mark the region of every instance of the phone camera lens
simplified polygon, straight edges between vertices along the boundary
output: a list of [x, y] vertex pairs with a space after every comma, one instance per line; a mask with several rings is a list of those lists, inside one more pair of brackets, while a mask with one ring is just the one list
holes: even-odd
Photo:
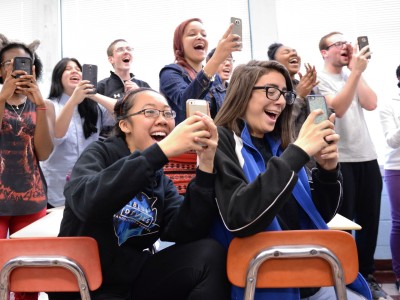
[[240, 21], [239, 20], [235, 20], [235, 24], [238, 25], [240, 25]]

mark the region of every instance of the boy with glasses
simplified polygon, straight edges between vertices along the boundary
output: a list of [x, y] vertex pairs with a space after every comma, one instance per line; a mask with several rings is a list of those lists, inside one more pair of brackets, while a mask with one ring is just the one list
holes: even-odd
[[[130, 71], [131, 66], [133, 59], [133, 49], [125, 39], [117, 39], [110, 44], [107, 49], [108, 60], [113, 67], [114, 71], [110, 71], [110, 77], [104, 79], [98, 82], [97, 89], [97, 93], [115, 99], [115, 100], [122, 99], [126, 92], [142, 87], [150, 87], [147, 82], [137, 79], [134, 76]], [[101, 136], [106, 137], [111, 129], [112, 128], [103, 129]]]
[[[377, 95], [368, 85], [362, 76], [368, 65], [368, 58], [371, 53], [367, 46], [359, 51], [357, 45], [353, 46], [345, 40], [341, 32], [331, 32], [320, 39], [319, 48], [324, 61], [324, 69], [318, 73], [319, 90], [326, 98], [328, 106], [336, 112], [336, 130], [341, 138], [339, 142], [339, 159], [343, 176], [343, 203], [339, 213], [361, 225], [363, 230], [355, 233], [358, 250], [360, 272], [366, 279], [369, 285], [373, 299], [386, 299], [386, 295], [381, 289], [373, 277], [374, 267], [374, 254], [377, 240], [379, 221], [382, 184], [382, 179], [375, 149], [369, 133], [362, 109], [370, 111], [375, 110], [377, 106]], [[344, 72], [343, 67], [348, 67], [350, 72]]]
[[[214, 81], [213, 81], [209, 91], [205, 98], [209, 102], [210, 108], [210, 113], [212, 118], [214, 118], [222, 105], [226, 94], [226, 90], [228, 86], [228, 82], [232, 74], [233, 70], [233, 65], [235, 61], [231, 53], [219, 66], [216, 73], [214, 77]], [[214, 54], [216, 49], [214, 47], [208, 54], [206, 58], [206, 62], [208, 62]]]

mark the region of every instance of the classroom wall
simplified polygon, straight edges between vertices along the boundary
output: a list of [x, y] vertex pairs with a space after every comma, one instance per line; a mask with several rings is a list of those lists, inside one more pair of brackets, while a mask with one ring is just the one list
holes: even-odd
[[[395, 88], [396, 81], [394, 77], [394, 71], [400, 61], [396, 56], [400, 47], [400, 42], [390, 42], [389, 47], [384, 47], [384, 42], [377, 43], [380, 36], [386, 36], [400, 28], [400, 21], [396, 21], [400, 12], [389, 6], [397, 4], [396, 0], [384, 0], [379, 2], [368, 0], [350, 2], [342, 0], [321, 2], [312, 0], [298, 1], [303, 7], [294, 7], [294, 0], [250, 0], [246, 1], [233, 0], [225, 2], [225, 10], [223, 14], [221, 8], [215, 9], [209, 6], [198, 11], [208, 20], [220, 17], [222, 26], [209, 30], [214, 45], [224, 30], [225, 18], [230, 15], [237, 16], [244, 16], [248, 27], [246, 34], [244, 46], [245, 51], [235, 57], [238, 63], [245, 62], [250, 59], [267, 59], [267, 46], [273, 42], [281, 41], [297, 48], [303, 57], [305, 62], [310, 62], [320, 67], [323, 60], [315, 49], [308, 48], [309, 44], [318, 44], [318, 37], [311, 33], [315, 31], [321, 32], [345, 29], [353, 34], [361, 32], [360, 28], [371, 28], [363, 27], [361, 18], [357, 16], [356, 2], [366, 9], [371, 7], [381, 13], [370, 17], [376, 21], [379, 17], [384, 18], [388, 23], [381, 28], [383, 35], [377, 34], [370, 40], [371, 45], [375, 51], [366, 77], [378, 94], [380, 101], [384, 101], [391, 95], [391, 87]], [[2, 17], [0, 21], [0, 32], [11, 38], [17, 38], [28, 43], [37, 38], [42, 41], [38, 51], [44, 63], [44, 78], [40, 84], [43, 96], [47, 97], [52, 68], [61, 57], [69, 54], [65, 52], [66, 46], [62, 38], [60, 4], [63, 0], [58, 1], [50, 0], [0, 0], [0, 7], [2, 7]], [[389, 237], [390, 227], [390, 209], [385, 188], [382, 197], [381, 218], [377, 249], [375, 259], [390, 259]], [[376, 112], [368, 112], [367, 116], [377, 150], [382, 161], [382, 147], [383, 143], [382, 134]], [[109, 28], [118, 34], [122, 20], [113, 15], [108, 18], [105, 10], [106, 17], [99, 18], [98, 23], [112, 21], [113, 26]], [[193, 8], [188, 1], [181, 1], [175, 0], [174, 5], [186, 3], [185, 9], [193, 9], [181, 14], [185, 16], [194, 15]], [[101, 32], [96, 32], [96, 26], [92, 26], [96, 34], [87, 31], [89, 41], [100, 38]], [[85, 30], [77, 26], [69, 30], [78, 34]], [[182, 20], [180, 19], [165, 25], [173, 28]], [[171, 45], [161, 45], [171, 52]], [[148, 81], [156, 85], [157, 77]], [[165, 62], [166, 64], [172, 61], [171, 54]], [[105, 52], [106, 45], [97, 51]], [[353, 19], [349, 18], [348, 14], [356, 15]], [[282, 13], [282, 7], [286, 2], [285, 11]], [[178, 14], [181, 12], [175, 9], [172, 13]], [[331, 24], [332, 30], [328, 30], [327, 25]], [[127, 5], [128, 1], [118, 1]], [[172, 33], [168, 40], [172, 43]], [[117, 5], [115, 1], [109, 5]], [[83, 46], [77, 43], [76, 47]], [[366, 23], [369, 17], [365, 17]], [[71, 46], [70, 40], [67, 46]], [[249, 10], [247, 14], [246, 6]]]

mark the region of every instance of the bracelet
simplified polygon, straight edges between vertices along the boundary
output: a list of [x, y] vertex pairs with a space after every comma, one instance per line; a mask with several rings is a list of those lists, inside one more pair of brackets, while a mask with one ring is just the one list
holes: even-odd
[[47, 107], [46, 106], [36, 106], [36, 110], [45, 110], [43, 111], [47, 110]]
[[210, 75], [203, 69], [203, 72], [204, 74], [208, 79], [210, 82], [212, 80], [214, 76]]
[[299, 95], [297, 95], [296, 98], [301, 100], [304, 101], [305, 101], [305, 98]]

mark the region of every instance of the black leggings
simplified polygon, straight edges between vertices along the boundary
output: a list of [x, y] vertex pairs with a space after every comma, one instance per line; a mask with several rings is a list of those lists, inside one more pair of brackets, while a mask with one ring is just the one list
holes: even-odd
[[210, 239], [206, 239], [186, 244], [173, 245], [151, 256], [143, 267], [143, 271], [135, 281], [132, 293], [132, 299], [138, 300], [163, 299], [172, 299], [176, 300], [183, 299], [197, 300], [230, 299], [230, 289], [226, 275], [226, 251], [215, 241]]
[[376, 160], [371, 161], [354, 163], [341, 163], [341, 169], [343, 176], [343, 201], [342, 206], [339, 211], [340, 214], [360, 224], [363, 230], [355, 231], [355, 237], [358, 251], [359, 265], [359, 271], [365, 278], [368, 274], [372, 274], [375, 270], [374, 265], [374, 255], [377, 242], [380, 212], [382, 186], [383, 184], [379, 166]]
[[[205, 239], [184, 244], [176, 244], [162, 250], [149, 257], [137, 279], [135, 280], [132, 288], [131, 295], [123, 295], [117, 291], [109, 293], [110, 292], [100, 291], [92, 293], [92, 300], [148, 300], [171, 299], [178, 300], [182, 299], [195, 300], [226, 300], [230, 299], [230, 285], [228, 282], [226, 274], [226, 252], [220, 244], [214, 240], [210, 239]], [[54, 294], [49, 299], [60, 299]], [[125, 269], [120, 272], [126, 272], [126, 276], [130, 275]], [[69, 300], [74, 298], [68, 297]]]

